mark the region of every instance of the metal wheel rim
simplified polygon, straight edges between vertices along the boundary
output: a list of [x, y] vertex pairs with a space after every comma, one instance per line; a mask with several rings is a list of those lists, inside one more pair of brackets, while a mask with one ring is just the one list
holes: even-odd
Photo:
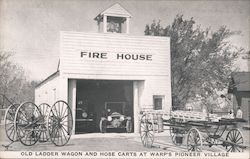
[[[39, 109], [36, 104], [35, 104], [31, 102], [25, 102], [18, 107], [15, 115], [15, 119], [14, 122], [15, 128], [17, 135], [18, 140], [24, 145], [27, 146], [31, 146], [35, 144], [39, 139], [40, 134], [39, 125], [41, 114]], [[29, 113], [31, 112], [28, 112], [31, 107], [32, 109], [32, 114]], [[30, 107], [29, 109], [27, 108]]]
[[[144, 114], [141, 119], [140, 122], [140, 135], [142, 143], [144, 147], [148, 147], [148, 148], [152, 147], [154, 140], [154, 128], [153, 115], [150, 115]], [[150, 123], [151, 121], [151, 125]]]
[[235, 145], [229, 143], [225, 143], [227, 144], [226, 148], [227, 152], [243, 152], [243, 148], [242, 148], [238, 146], [237, 145], [243, 145], [243, 136], [240, 130], [238, 129], [231, 129], [228, 133], [226, 137], [226, 141], [233, 142], [231, 143], [237, 144]]
[[[19, 104], [13, 104], [9, 106], [6, 111], [4, 119], [5, 131], [6, 135], [9, 140], [13, 142], [16, 141], [17, 141], [17, 139], [15, 127], [14, 120], [15, 122], [15, 115], [16, 111], [19, 106]], [[11, 113], [13, 114], [10, 114]]]
[[187, 147], [188, 151], [192, 151], [201, 152], [202, 150], [202, 137], [198, 129], [194, 128], [193, 128], [191, 129], [190, 129], [187, 135]]
[[47, 132], [47, 127], [46, 123], [47, 124], [46, 120], [49, 113], [50, 107], [47, 103], [43, 103], [38, 106], [41, 113], [43, 119], [43, 123], [40, 126], [41, 134], [40, 132], [39, 142], [47, 142], [49, 140], [49, 136]]
[[69, 140], [72, 134], [73, 124], [73, 120], [72, 113], [70, 108], [66, 102], [61, 100], [56, 102], [55, 102], [51, 108], [50, 109], [47, 119], [47, 131], [51, 141], [54, 145], [59, 146], [63, 146], [68, 143]]

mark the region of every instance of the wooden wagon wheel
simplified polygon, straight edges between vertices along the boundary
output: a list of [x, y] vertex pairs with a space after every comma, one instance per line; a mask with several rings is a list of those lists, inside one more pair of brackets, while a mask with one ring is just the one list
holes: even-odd
[[47, 142], [49, 140], [49, 136], [47, 132], [46, 120], [49, 113], [50, 107], [47, 103], [43, 103], [38, 106], [41, 113], [42, 118], [41, 120], [40, 129], [41, 133], [39, 138], [39, 142]]
[[[182, 142], [185, 136], [185, 130], [179, 128], [171, 127], [170, 125], [170, 133], [171, 139], [174, 144], [178, 146], [182, 145], [183, 142]], [[177, 141], [180, 140], [182, 141]]]
[[39, 139], [41, 131], [40, 132], [39, 126], [39, 122], [41, 122], [41, 114], [39, 108], [34, 103], [30, 102], [25, 102], [18, 107], [16, 112], [14, 122], [15, 128], [17, 135], [18, 140], [24, 145], [29, 146], [34, 145]]
[[72, 134], [73, 124], [73, 119], [71, 110], [67, 103], [64, 101], [60, 100], [56, 102], [55, 102], [51, 108], [50, 109], [47, 119], [47, 128], [48, 134], [52, 143], [57, 146], [63, 146], [68, 143], [69, 140]]
[[7, 108], [7, 109], [5, 113], [4, 121], [5, 125], [5, 131], [6, 135], [8, 138], [8, 139], [12, 141], [12, 142], [17, 141], [16, 133], [14, 124], [14, 120], [16, 111], [19, 106], [19, 104], [13, 104], [11, 105]]
[[243, 152], [243, 148], [240, 146], [243, 145], [243, 136], [240, 130], [236, 128], [232, 129], [228, 132], [228, 133], [226, 137], [226, 148], [227, 152]]
[[141, 117], [140, 124], [140, 135], [143, 146], [148, 147], [148, 148], [152, 147], [152, 145], [154, 141], [154, 123], [153, 116], [152, 114], [148, 115], [150, 114], [145, 114]]
[[187, 136], [187, 147], [188, 151], [192, 151], [201, 152], [202, 150], [202, 137], [198, 129], [194, 128], [191, 128], [188, 133]]

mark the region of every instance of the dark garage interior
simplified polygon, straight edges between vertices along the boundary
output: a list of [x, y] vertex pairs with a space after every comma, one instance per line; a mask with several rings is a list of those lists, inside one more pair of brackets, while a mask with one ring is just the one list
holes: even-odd
[[[132, 117], [133, 122], [133, 81], [113, 80], [77, 80], [76, 95], [77, 99], [76, 100], [76, 118], [75, 133], [78, 134], [85, 133], [100, 132], [99, 127], [99, 123], [102, 116], [105, 111], [105, 103], [110, 102], [120, 102], [125, 103], [124, 111], [124, 115]], [[121, 130], [113, 130], [116, 131], [123, 131]]]

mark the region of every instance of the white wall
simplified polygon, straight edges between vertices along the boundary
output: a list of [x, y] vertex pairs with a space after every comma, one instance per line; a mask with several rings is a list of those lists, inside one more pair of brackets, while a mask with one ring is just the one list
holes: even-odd
[[[62, 77], [59, 76], [59, 72], [57, 75], [55, 75], [49, 79], [47, 80], [35, 89], [35, 103], [38, 105], [42, 103], [46, 103], [52, 106], [58, 99], [67, 101], [67, 98], [63, 97], [63, 92], [65, 91], [61, 90], [66, 88], [63, 88], [68, 86], [64, 84], [63, 85], [62, 80], [63, 82]], [[66, 95], [67, 97], [67, 94]]]
[[[72, 111], [72, 115], [73, 119], [77, 118], [76, 117], [76, 89], [77, 81], [72, 79], [69, 79], [68, 84], [68, 101], [67, 101]], [[74, 119], [73, 121], [73, 126], [72, 133], [75, 134], [75, 121]]]
[[[144, 82], [138, 84], [139, 90], [140, 101], [139, 105], [141, 108], [147, 105], [153, 105], [153, 95], [163, 95], [165, 103], [164, 102], [163, 109], [165, 112], [169, 112], [171, 108], [171, 88], [170, 43], [170, 39], [167, 37], [141, 36], [134, 36], [123, 34], [101, 33], [66, 32], [61, 32], [60, 36], [61, 40], [60, 69], [63, 75], [70, 79], [88, 79], [111, 80], [139, 80]], [[152, 60], [123, 60], [117, 59], [117, 54], [127, 54], [152, 55]], [[95, 58], [87, 56], [81, 57], [81, 52], [91, 52], [104, 53], [106, 54], [105, 58]]]
[[[115, 76], [121, 78], [124, 76], [165, 76], [170, 74], [169, 66], [170, 62], [170, 39], [166, 37], [142, 36], [132, 36], [124, 34], [98, 33], [67, 32], [61, 32], [61, 43], [60, 66], [60, 72], [67, 74], [81, 74], [93, 76], [97, 75], [100, 76], [106, 76], [103, 78], [110, 78], [110, 76]], [[117, 59], [117, 54], [130, 54], [147, 55], [152, 56], [152, 60], [125, 60]], [[85, 56], [81, 57], [81, 52], [91, 52], [106, 53], [107, 57], [106, 59], [100, 58], [90, 58], [89, 56]]]
[[35, 89], [35, 103], [38, 105], [42, 103], [47, 103], [51, 106], [58, 97], [58, 88], [57, 84], [59, 80], [59, 76], [57, 74], [56, 77], [54, 77], [46, 81], [39, 86]]
[[171, 109], [172, 104], [171, 91], [171, 83], [167, 81], [170, 81], [170, 77], [168, 76], [164, 76], [166, 77], [153, 77], [149, 78], [144, 82], [144, 86], [139, 90], [141, 93], [140, 105], [141, 109], [145, 108], [149, 108], [153, 109], [153, 96], [155, 95], [164, 96], [162, 109], [165, 113], [169, 113]]
[[[54, 101], [53, 96], [53, 90], [56, 89], [57, 99], [68, 101], [74, 113], [75, 105], [75, 80], [79, 79], [108, 80], [134, 80], [134, 99], [137, 98], [134, 102], [134, 110], [135, 126], [138, 126], [138, 115], [140, 110], [148, 106], [153, 107], [153, 95], [160, 95], [164, 97], [163, 111], [167, 113], [170, 111], [172, 103], [171, 99], [170, 48], [170, 39], [166, 37], [140, 36], [133, 36], [122, 34], [98, 33], [66, 32], [61, 32], [60, 55], [60, 75], [49, 79], [36, 89], [36, 102], [40, 104], [42, 102], [47, 102], [52, 105]], [[148, 55], [152, 56], [152, 60], [125, 60], [117, 59], [117, 54], [129, 54]], [[107, 58], [94, 58], [87, 56], [81, 57], [81, 52], [90, 52], [105, 53]]]

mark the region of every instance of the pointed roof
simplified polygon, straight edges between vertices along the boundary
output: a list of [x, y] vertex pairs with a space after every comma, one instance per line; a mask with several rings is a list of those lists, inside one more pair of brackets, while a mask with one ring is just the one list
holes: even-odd
[[98, 17], [102, 17], [104, 15], [112, 16], [121, 17], [132, 17], [131, 14], [118, 3], [115, 4], [105, 10], [99, 14], [96, 18]]

